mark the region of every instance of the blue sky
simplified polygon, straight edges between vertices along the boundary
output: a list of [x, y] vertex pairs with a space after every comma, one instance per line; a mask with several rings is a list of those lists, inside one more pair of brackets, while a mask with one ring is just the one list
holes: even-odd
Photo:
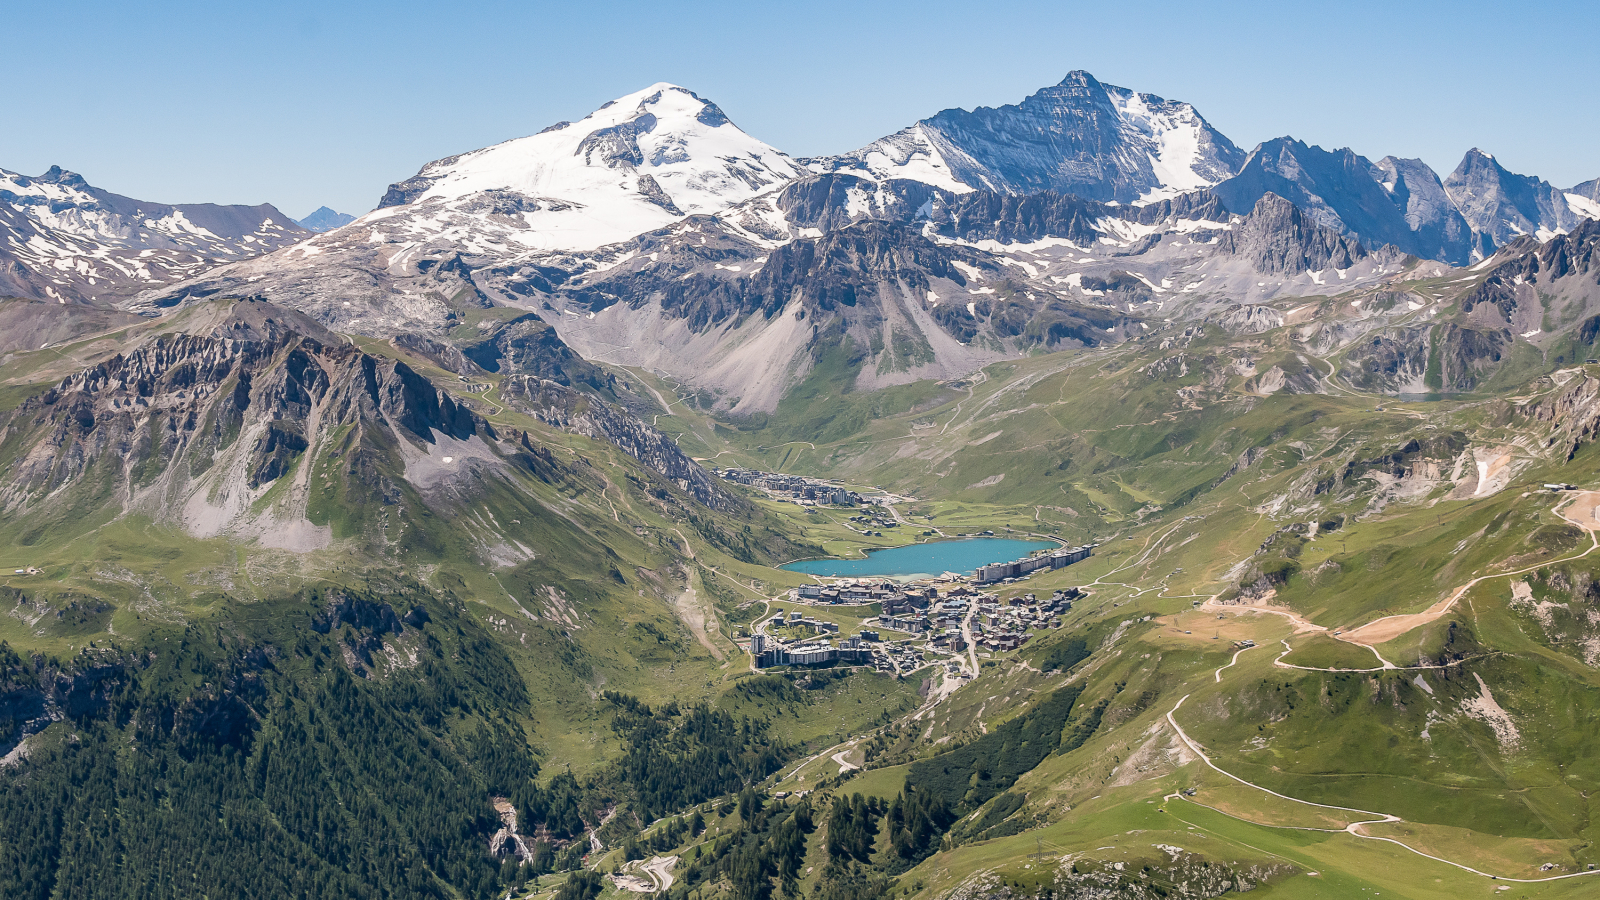
[[1106, 82], [1189, 102], [1244, 149], [1284, 133], [1329, 147], [1348, 146], [1365, 155], [1421, 157], [1445, 175], [1472, 145], [1493, 153], [1512, 171], [1540, 175], [1563, 188], [1600, 175], [1600, 54], [1593, 49], [1600, 3], [1420, 3], [970, 2], [603, 3], [274, 2], [253, 4], [12, 0], [6, 11], [0, 167], [33, 175], [57, 163], [116, 193], [165, 202], [273, 203], [297, 217], [323, 204], [355, 214], [372, 208], [388, 183], [405, 178], [432, 159], [532, 133], [557, 120], [579, 118], [605, 101], [657, 81], [677, 82], [716, 102], [746, 131], [796, 156], [849, 150], [946, 107], [1009, 104], [1081, 67]]

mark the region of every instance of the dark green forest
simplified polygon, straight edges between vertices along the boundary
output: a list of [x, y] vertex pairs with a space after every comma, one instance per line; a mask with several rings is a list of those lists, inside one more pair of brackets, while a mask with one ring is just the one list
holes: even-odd
[[[740, 790], [777, 769], [794, 751], [766, 735], [766, 724], [700, 706], [653, 708], [620, 693], [606, 696], [626, 751], [614, 763], [583, 781], [564, 771], [541, 783], [537, 749], [518, 722], [529, 697], [510, 660], [455, 599], [411, 586], [369, 595], [339, 591], [238, 608], [237, 615], [185, 629], [139, 650], [89, 651], [68, 662], [20, 655], [0, 644], [0, 748], [9, 751], [29, 737], [0, 790], [0, 897], [36, 900], [54, 897], [426, 898], [498, 896], [536, 874], [579, 867], [602, 808], [617, 810], [615, 834], [634, 833], [659, 815]], [[518, 811], [521, 834], [541, 834], [529, 861], [488, 845], [502, 824], [491, 802], [508, 797]], [[384, 641], [414, 650], [416, 665], [371, 676]]]

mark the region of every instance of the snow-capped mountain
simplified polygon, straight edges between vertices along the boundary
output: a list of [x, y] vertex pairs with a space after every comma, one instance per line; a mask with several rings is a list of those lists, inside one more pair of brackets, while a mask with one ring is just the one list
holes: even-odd
[[814, 171], [846, 172], [876, 179], [911, 179], [956, 192], [977, 189], [1023, 194], [1050, 190], [1102, 201], [1145, 203], [1213, 185], [1236, 173], [1245, 155], [1188, 104], [1101, 83], [1087, 72], [1073, 71], [1060, 84], [1041, 90], [1015, 105], [946, 110], [851, 153], [807, 161]]
[[451, 229], [452, 220], [488, 218], [497, 224], [496, 238], [510, 245], [539, 250], [588, 250], [628, 238], [694, 214], [713, 214], [794, 179], [804, 171], [788, 156], [739, 130], [717, 106], [678, 86], [659, 83], [608, 103], [577, 123], [558, 123], [534, 135], [430, 163], [413, 177], [390, 187], [378, 210], [362, 219], [369, 224], [383, 222], [411, 235]]
[[338, 212], [326, 206], [322, 206], [302, 219], [295, 220], [298, 225], [310, 231], [319, 233], [329, 231], [352, 222], [357, 217], [347, 214]]
[[192, 276], [224, 262], [254, 257], [294, 243], [310, 234], [269, 204], [254, 206], [221, 206], [213, 204], [168, 205], [132, 199], [93, 187], [76, 174], [54, 166], [38, 178], [0, 170], [0, 296], [17, 296], [66, 302], [113, 301]]
[[[1247, 159], [1187, 105], [1114, 87], [1076, 73], [1014, 107], [942, 113], [852, 155], [797, 161], [738, 130], [712, 103], [672, 85], [656, 85], [607, 104], [579, 122], [430, 164], [389, 189], [380, 208], [341, 228], [260, 258], [224, 265], [123, 305], [145, 315], [212, 297], [249, 297], [296, 309], [335, 332], [467, 346], [507, 315], [526, 325], [542, 322], [588, 361], [652, 369], [705, 391], [716, 405], [745, 414], [771, 410], [822, 358], [847, 344], [861, 368], [853, 384], [864, 391], [919, 380], [957, 378], [984, 364], [1066, 344], [1087, 347], [1141, 337], [1161, 323], [1231, 316], [1230, 309], [1373, 288], [1405, 272], [1447, 273], [1443, 260], [1460, 263], [1494, 248], [1493, 237], [1476, 233], [1441, 180], [1421, 161], [1386, 157], [1375, 164], [1349, 150], [1328, 151], [1286, 138], [1260, 145]], [[1421, 309], [1384, 300], [1369, 315], [1411, 314]], [[513, 373], [524, 364], [508, 353], [500, 364]], [[1574, 209], [1592, 184], [1567, 193]]]

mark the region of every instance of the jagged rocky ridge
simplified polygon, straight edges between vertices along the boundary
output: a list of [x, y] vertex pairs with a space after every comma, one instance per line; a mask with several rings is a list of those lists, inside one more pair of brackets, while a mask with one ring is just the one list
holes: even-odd
[[1421, 160], [1386, 157], [1375, 163], [1345, 148], [1330, 151], [1286, 136], [1265, 142], [1252, 151], [1236, 175], [1211, 188], [1229, 207], [1240, 211], [1270, 192], [1291, 200], [1321, 224], [1357, 238], [1373, 249], [1386, 243], [1418, 257], [1462, 266], [1493, 254], [1496, 249], [1524, 235], [1546, 240], [1600, 214], [1600, 205], [1584, 195], [1585, 184], [1565, 193], [1539, 179], [1510, 173], [1489, 155], [1473, 148], [1444, 180]]
[[[504, 474], [525, 463], [518, 458], [536, 450], [526, 439], [497, 434], [493, 426], [400, 361], [368, 355], [294, 311], [243, 301], [198, 333], [160, 334], [84, 370], [16, 408], [0, 424], [0, 501], [9, 516], [33, 523], [20, 538], [25, 544], [70, 521], [134, 513], [182, 527], [196, 536], [232, 535], [301, 551], [327, 545], [334, 535], [327, 503], [330, 483], [390, 506], [408, 498], [424, 504], [453, 502], [473, 493], [473, 480]], [[569, 416], [560, 425], [600, 439], [611, 440], [706, 503], [726, 508], [734, 503], [702, 470], [650, 427], [552, 380], [546, 394], [561, 396]]]
[[1268, 192], [1255, 205], [1251, 212], [1220, 237], [1217, 252], [1245, 258], [1257, 272], [1294, 275], [1329, 269], [1348, 269], [1357, 261], [1367, 256], [1367, 251], [1357, 242], [1341, 236], [1338, 232], [1310, 221], [1300, 209], [1288, 200]]
[[[373, 215], [266, 258], [230, 265], [129, 304], [146, 315], [218, 295], [256, 297], [296, 308], [337, 332], [431, 341], [451, 349], [431, 358], [458, 372], [463, 358], [484, 371], [535, 375], [608, 395], [603, 374], [531, 369], [526, 359], [552, 361], [551, 353], [518, 351], [546, 326], [588, 361], [650, 368], [710, 392], [717, 407], [741, 413], [768, 411], [829, 352], [846, 344], [859, 389], [962, 376], [985, 364], [1043, 348], [1122, 341], [1174, 319], [1200, 320], [1230, 306], [1364, 289], [1430, 257], [1463, 262], [1484, 249], [1442, 182], [1421, 162], [1390, 157], [1374, 164], [1348, 150], [1330, 152], [1286, 138], [1264, 144], [1244, 159], [1187, 106], [1102, 85], [1082, 72], [1012, 108], [941, 113], [896, 138], [924, 142], [904, 159], [884, 147], [800, 166], [738, 130], [714, 105], [680, 88], [660, 84], [534, 136], [438, 161], [393, 189]], [[525, 316], [495, 331], [472, 335], [458, 326], [497, 305], [519, 308]], [[1175, 174], [1163, 152], [1188, 152], [1187, 175]], [[1501, 324], [1527, 336], [1532, 326]]]

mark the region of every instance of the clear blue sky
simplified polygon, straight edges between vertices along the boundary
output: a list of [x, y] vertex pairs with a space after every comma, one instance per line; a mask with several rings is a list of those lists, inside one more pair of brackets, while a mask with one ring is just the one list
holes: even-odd
[[371, 209], [386, 187], [433, 159], [535, 132], [554, 121], [579, 118], [609, 99], [661, 80], [679, 83], [718, 103], [743, 129], [796, 156], [850, 150], [941, 109], [1010, 103], [1080, 67], [1108, 82], [1192, 103], [1242, 148], [1283, 134], [1368, 155], [1421, 157], [1445, 175], [1472, 145], [1493, 153], [1512, 171], [1539, 175], [1564, 188], [1599, 175], [1600, 4], [1588, 3], [1154, 2], [805, 2], [605, 3], [355, 2], [284, 0], [264, 3], [14, 0], [6, 5], [0, 167], [33, 175], [57, 163], [116, 193], [165, 202], [273, 203], [297, 218], [324, 204], [355, 214]]

